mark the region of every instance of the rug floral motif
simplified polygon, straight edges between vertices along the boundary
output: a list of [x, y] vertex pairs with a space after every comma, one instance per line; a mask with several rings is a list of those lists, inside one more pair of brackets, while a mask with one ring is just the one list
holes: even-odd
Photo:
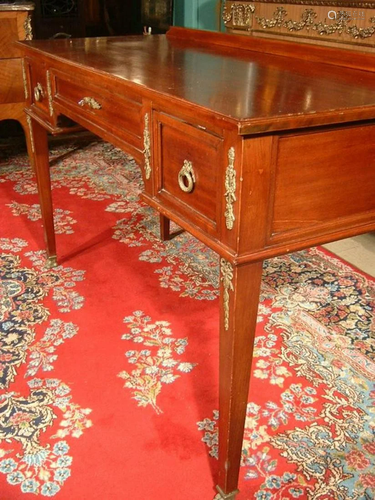
[[[50, 319], [50, 313], [43, 300], [50, 295], [60, 311], [65, 313], [82, 308], [83, 298], [74, 289], [75, 284], [84, 278], [83, 272], [60, 266], [51, 270], [44, 269], [44, 258], [41, 252], [25, 252], [32, 264], [30, 268], [21, 265], [21, 257], [16, 254], [27, 248], [25, 240], [0, 238], [0, 387], [4, 391], [0, 396], [0, 472], [5, 474], [9, 484], [20, 487], [21, 492], [52, 496], [56, 494], [69, 476], [73, 458], [69, 453], [69, 438], [80, 436], [84, 429], [91, 426], [91, 422], [87, 417], [91, 410], [80, 408], [72, 399], [70, 387], [59, 379], [46, 378], [44, 374], [53, 371], [53, 366], [58, 357], [57, 348], [78, 333], [77, 326], [57, 318]], [[26, 387], [17, 378], [21, 366], [26, 364]], [[56, 431], [47, 442], [41, 436], [50, 427]], [[36, 326], [46, 326], [44, 334], [39, 338], [36, 333]]]
[[[138, 199], [142, 189], [141, 172], [136, 162], [117, 149], [106, 143], [95, 143], [79, 148], [61, 146], [52, 152], [51, 161], [53, 168], [51, 174], [54, 190], [68, 187], [70, 195], [85, 199], [109, 202], [106, 211], [125, 215], [118, 220], [114, 228], [113, 238], [130, 247], [140, 247], [139, 260], [159, 264], [154, 271], [159, 278], [160, 286], [178, 292], [180, 296], [186, 296], [202, 300], [213, 300], [218, 297], [218, 279], [216, 271], [218, 260], [210, 250], [185, 233], [180, 235], [172, 242], [160, 242], [158, 220], [153, 210]], [[5, 174], [4, 180], [15, 182], [14, 191], [25, 195], [37, 192], [32, 172], [28, 169], [16, 169], [14, 163], [8, 169], [4, 168]], [[56, 234], [74, 233], [75, 216], [58, 206], [54, 212]], [[15, 216], [23, 216], [32, 221], [39, 221], [41, 217], [39, 205], [20, 204], [13, 201], [9, 206]]]
[[196, 364], [177, 360], [184, 353], [189, 341], [185, 338], [179, 339], [172, 337], [169, 321], [156, 321], [151, 324], [151, 318], [147, 316], [141, 311], [135, 311], [132, 316], [127, 317], [123, 320], [131, 331], [121, 336], [125, 340], [130, 340], [137, 344], [142, 344], [147, 348], [140, 350], [130, 350], [125, 353], [129, 363], [137, 367], [130, 372], [125, 370], [119, 373], [119, 377], [125, 380], [125, 387], [133, 390], [133, 398], [137, 401], [139, 406], [151, 405], [158, 414], [163, 412], [157, 404], [157, 397], [161, 390], [163, 384], [171, 384], [183, 373], [190, 373]]
[[[261, 297], [262, 303], [258, 320], [264, 333], [256, 337], [253, 368], [253, 385], [266, 396], [260, 404], [252, 402], [248, 403], [242, 461], [246, 481], [253, 484], [254, 498], [261, 500], [304, 498], [311, 499], [334, 498], [338, 499], [369, 500], [375, 497], [375, 340], [374, 335], [375, 283], [331, 256], [327, 266], [327, 255], [317, 248], [265, 261]], [[212, 456], [217, 457], [218, 449], [217, 428], [218, 412], [214, 411], [212, 417], [199, 421], [198, 426]], [[250, 401], [258, 393], [250, 391]]]

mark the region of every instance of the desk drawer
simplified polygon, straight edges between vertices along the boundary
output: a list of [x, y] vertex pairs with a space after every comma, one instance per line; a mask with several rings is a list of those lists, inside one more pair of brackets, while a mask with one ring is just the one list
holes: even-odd
[[132, 95], [127, 92], [127, 99], [106, 89], [100, 88], [93, 85], [82, 84], [65, 75], [56, 74], [55, 77], [55, 93], [54, 98], [55, 102], [67, 107], [78, 114], [88, 122], [120, 137], [139, 149], [142, 147], [143, 127], [142, 116], [142, 106], [140, 100], [132, 99]]
[[220, 183], [221, 173], [223, 142], [222, 138], [209, 132], [162, 114], [157, 114], [158, 132], [158, 156], [157, 160], [158, 168], [157, 197], [165, 206], [177, 212], [183, 217], [188, 217], [190, 221], [211, 234], [217, 233], [221, 187]]

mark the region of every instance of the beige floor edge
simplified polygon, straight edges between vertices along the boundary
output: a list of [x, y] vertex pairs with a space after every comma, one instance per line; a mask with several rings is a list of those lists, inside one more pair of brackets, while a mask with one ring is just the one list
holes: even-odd
[[323, 246], [344, 260], [354, 265], [360, 269], [374, 277], [375, 277], [375, 232], [364, 234], [359, 236], [338, 241]]

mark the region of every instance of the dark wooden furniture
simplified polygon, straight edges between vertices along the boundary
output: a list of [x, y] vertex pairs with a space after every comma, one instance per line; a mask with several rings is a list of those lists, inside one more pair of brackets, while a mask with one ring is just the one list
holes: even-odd
[[56, 259], [48, 158], [47, 131], [56, 132], [59, 116], [63, 114], [134, 156], [141, 166], [144, 183], [144, 199], [166, 217], [175, 221], [221, 255], [220, 345], [220, 402], [218, 499], [233, 499], [236, 495], [263, 259], [375, 229], [375, 54], [360, 53], [316, 46], [307, 47], [289, 42], [172, 28], [167, 35], [77, 40], [19, 42], [25, 56], [29, 94], [27, 113], [32, 127], [37, 178], [49, 261], [53, 265]]
[[143, 26], [147, 27], [151, 27], [153, 33], [165, 33], [169, 28], [172, 24], [173, 20], [173, 0], [141, 0], [141, 21]]
[[31, 15], [34, 8], [33, 3], [0, 3], [0, 120], [15, 120], [20, 122], [24, 130], [30, 158], [32, 158], [30, 136], [24, 111], [25, 105], [25, 92], [27, 92], [27, 88], [24, 84], [22, 61], [20, 50], [13, 45], [16, 40], [28, 40], [32, 39]]
[[86, 35], [85, 24], [85, 4], [84, 0], [35, 0], [35, 17], [34, 15], [36, 38], [68, 37], [82, 37]]

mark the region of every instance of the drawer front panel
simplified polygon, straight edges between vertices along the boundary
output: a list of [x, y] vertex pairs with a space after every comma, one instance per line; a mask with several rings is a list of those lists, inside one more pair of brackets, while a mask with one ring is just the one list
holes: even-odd
[[54, 99], [60, 104], [67, 105], [75, 111], [82, 117], [96, 125], [104, 127], [109, 132], [115, 133], [120, 136], [125, 136], [126, 140], [137, 148], [141, 148], [141, 141], [143, 134], [142, 111], [142, 105], [140, 101], [126, 99], [118, 95], [94, 86], [82, 86], [77, 82], [72, 79], [66, 79], [58, 75], [54, 78], [56, 87]]
[[219, 183], [222, 160], [222, 138], [188, 124], [179, 121], [166, 116], [159, 115], [158, 127], [159, 157], [159, 174], [158, 197], [183, 216], [185, 212], [193, 222], [209, 232], [216, 232], [219, 212], [219, 198], [221, 189]]

